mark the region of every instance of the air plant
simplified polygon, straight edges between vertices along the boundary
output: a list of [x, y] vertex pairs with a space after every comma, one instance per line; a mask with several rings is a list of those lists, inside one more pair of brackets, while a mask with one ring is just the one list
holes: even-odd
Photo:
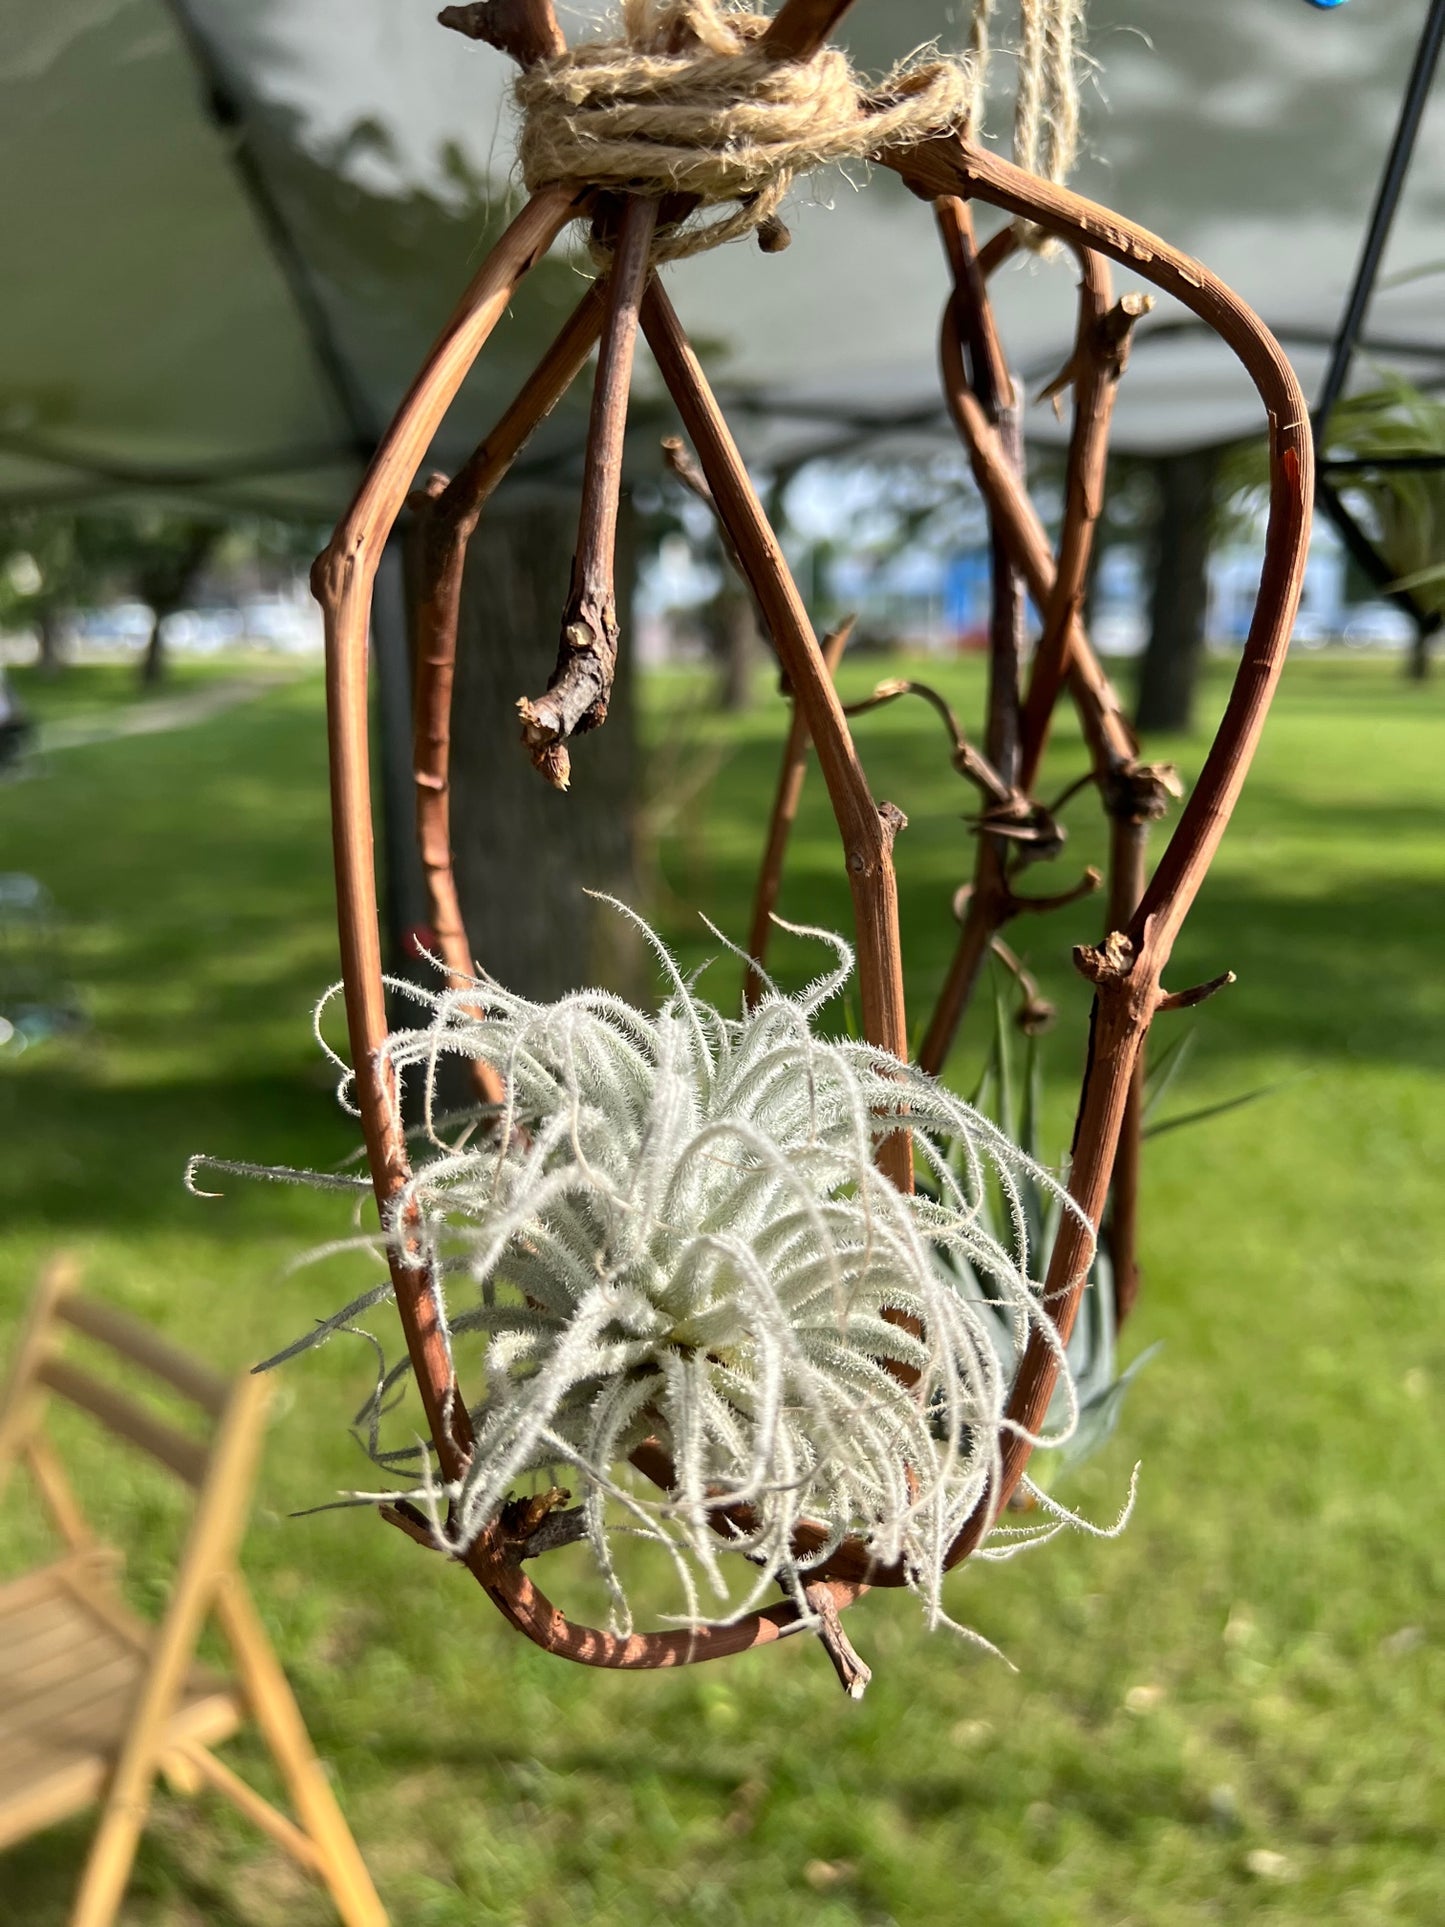
[[[1028, 1505], [1062, 1468], [1078, 1465], [1101, 1449], [1112, 1435], [1130, 1385], [1157, 1352], [1158, 1344], [1149, 1346], [1121, 1371], [1117, 1356], [1118, 1311], [1107, 1223], [1095, 1246], [1079, 1315], [1065, 1349], [1069, 1378], [1056, 1389], [1045, 1426], [1054, 1439], [1046, 1457], [1035, 1456]], [[972, 1107], [992, 1116], [1030, 1163], [1019, 1192], [1030, 1248], [1048, 1249], [1058, 1229], [1059, 1209], [1054, 1188], [1037, 1183], [1032, 1172], [1045, 1169], [1042, 1148], [1043, 1043], [1037, 1029], [1019, 1029], [996, 998], [990, 1053], [971, 1100]], [[1020, 1353], [1011, 1324], [985, 1281], [973, 1273], [966, 1258], [952, 1251], [939, 1255], [961, 1290], [984, 1309], [1005, 1376], [1012, 1379]], [[1146, 1083], [1145, 1112], [1147, 1118], [1181, 1067], [1193, 1033], [1184, 1033], [1161, 1058]], [[981, 1212], [986, 1226], [993, 1228], [1001, 1201], [986, 1192]]]
[[[1094, 1456], [1112, 1437], [1130, 1386], [1160, 1350], [1160, 1341], [1148, 1346], [1121, 1370], [1118, 1361], [1118, 1309], [1111, 1219], [1107, 1216], [1093, 1253], [1079, 1316], [1065, 1349], [1070, 1378], [1056, 1390], [1045, 1424], [1058, 1443], [1034, 1459], [1028, 1502], [1062, 1472]], [[1031, 1249], [1048, 1249], [1058, 1231], [1059, 1207], [1053, 1191], [1036, 1183], [1032, 1172], [1045, 1167], [1042, 1139], [1043, 1035], [1039, 1028], [1010, 1015], [996, 996], [989, 1054], [970, 1101], [973, 1108], [991, 1116], [1029, 1162], [1018, 1191]], [[1278, 1085], [1259, 1086], [1160, 1119], [1158, 1114], [1183, 1073], [1200, 1032], [1192, 1028], [1178, 1033], [1150, 1064], [1144, 1081], [1141, 1120], [1145, 1139], [1206, 1122], [1270, 1096]], [[971, 1273], [967, 1260], [952, 1250], [938, 1254], [961, 1289], [991, 1315], [991, 1329], [1006, 1377], [1013, 1377], [1019, 1356], [1010, 1321], [1003, 1315], [986, 1281]], [[981, 1213], [986, 1229], [994, 1228], [1000, 1201], [986, 1190]]]
[[[615, 1623], [631, 1624], [612, 1541], [620, 1529], [664, 1545], [681, 1577], [691, 1625], [739, 1617], [777, 1582], [791, 1598], [850, 1536], [884, 1567], [901, 1564], [936, 1624], [948, 1549], [995, 1477], [1013, 1351], [1039, 1332], [1061, 1357], [1061, 1385], [1042, 1444], [1063, 1445], [1075, 1425], [1077, 1398], [1036, 1274], [1048, 1227], [1077, 1208], [1061, 1183], [979, 1111], [915, 1068], [862, 1041], [821, 1037], [814, 1020], [850, 977], [854, 957], [841, 938], [805, 930], [832, 951], [832, 966], [797, 997], [773, 987], [735, 1020], [705, 1002], [644, 924], [670, 985], [656, 1017], [595, 989], [539, 1005], [485, 980], [420, 996], [427, 1021], [392, 1034], [388, 1053], [425, 1108], [419, 1153], [383, 1235], [422, 1248], [445, 1281], [451, 1341], [483, 1336], [482, 1397], [469, 1414], [476, 1443], [463, 1479], [440, 1485], [419, 1453], [373, 1450], [380, 1465], [414, 1474], [407, 1497], [428, 1511], [438, 1545], [460, 1553], [535, 1481], [561, 1477], [583, 1494], [578, 1524], [612, 1596]], [[446, 1120], [435, 1113], [445, 1060], [485, 1061], [505, 1083], [505, 1103]], [[876, 1166], [878, 1147], [902, 1131], [910, 1137], [930, 1193], [903, 1193]], [[643, 1497], [624, 1472], [638, 1450], [667, 1455], [668, 1488]], [[382, 1376], [361, 1420], [375, 1439], [403, 1364]], [[299, 1341], [284, 1357], [352, 1323], [384, 1286]], [[722, 1553], [740, 1554], [753, 1569], [743, 1600], [731, 1586]], [[698, 1598], [700, 1577], [718, 1604], [709, 1615]], [[1051, 1537], [1054, 1520], [1023, 1535]]]

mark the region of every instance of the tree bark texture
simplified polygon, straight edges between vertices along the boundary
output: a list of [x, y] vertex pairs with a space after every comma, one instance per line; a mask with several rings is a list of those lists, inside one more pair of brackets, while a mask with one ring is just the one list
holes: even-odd
[[1140, 733], [1183, 731], [1191, 727], [1207, 610], [1208, 570], [1218, 452], [1207, 449], [1160, 456], [1154, 463], [1159, 492], [1149, 639], [1140, 668], [1135, 723]]
[[456, 878], [466, 928], [483, 967], [505, 985], [535, 999], [552, 999], [587, 983], [635, 989], [639, 958], [634, 932], [615, 911], [583, 894], [591, 888], [635, 902], [633, 820], [637, 758], [628, 643], [633, 560], [626, 499], [619, 528], [618, 589], [622, 658], [605, 725], [574, 741], [572, 787], [565, 793], [537, 781], [520, 738], [516, 701], [529, 689], [542, 686], [551, 667], [559, 612], [568, 596], [576, 529], [575, 504], [562, 499], [491, 504], [470, 544], [463, 583], [453, 715], [452, 820]]

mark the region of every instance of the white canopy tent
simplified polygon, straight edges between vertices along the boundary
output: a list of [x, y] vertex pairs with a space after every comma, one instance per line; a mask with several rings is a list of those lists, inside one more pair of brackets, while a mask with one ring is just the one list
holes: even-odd
[[[0, 204], [0, 500], [85, 499], [129, 485], [220, 503], [332, 516], [456, 294], [514, 201], [508, 62], [438, 26], [423, 0], [66, 0], [8, 0], [0, 18], [0, 153], [9, 190]], [[1089, 45], [1100, 66], [1077, 186], [1163, 232], [1228, 278], [1281, 334], [1317, 392], [1428, 0], [1364, 0], [1324, 13], [1292, 0], [1092, 0]], [[932, 363], [945, 276], [929, 213], [881, 171], [866, 182], [822, 177], [789, 211], [795, 245], [779, 258], [736, 246], [671, 269], [671, 288], [752, 451], [760, 460], [869, 436], [945, 434]], [[1258, 425], [1256, 403], [1228, 355], [1164, 303], [1141, 329], [1116, 418], [1116, 445], [1150, 451], [1222, 442]], [[1397, 278], [1445, 254], [1445, 108], [1429, 112], [1366, 329], [1366, 350], [1423, 382], [1445, 381], [1438, 280]], [[454, 465], [502, 405], [581, 287], [577, 265], [559, 254], [534, 276], [488, 349], [434, 458]], [[1028, 376], [1050, 374], [1064, 359], [1074, 326], [1068, 266], [1024, 263], [1001, 276], [998, 301], [1013, 357]], [[960, 45], [968, 17], [960, 0], [859, 0], [842, 33], [861, 67], [877, 71], [931, 36]], [[555, 465], [579, 444], [582, 397], [550, 423], [528, 461]], [[569, 36], [583, 34], [602, 7], [560, 7]], [[1031, 411], [1031, 433], [1059, 434], [1047, 408]]]

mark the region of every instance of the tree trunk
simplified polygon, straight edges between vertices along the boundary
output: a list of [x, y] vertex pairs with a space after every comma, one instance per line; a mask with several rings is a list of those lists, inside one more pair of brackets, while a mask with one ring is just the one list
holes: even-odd
[[141, 663], [140, 680], [143, 688], [152, 689], [160, 685], [164, 677], [166, 664], [162, 628], [163, 621], [171, 611], [153, 607], [150, 632]]
[[64, 666], [65, 658], [62, 643], [62, 626], [60, 617], [54, 612], [44, 612], [38, 619], [38, 650], [37, 667], [39, 676], [46, 681], [57, 679]]
[[718, 699], [720, 707], [731, 714], [744, 711], [751, 705], [753, 690], [753, 670], [759, 654], [758, 626], [751, 597], [742, 587], [729, 579], [716, 596], [709, 618], [715, 630], [715, 648], [719, 670]]
[[1208, 589], [1208, 567], [1218, 454], [1211, 448], [1158, 457], [1154, 465], [1159, 492], [1150, 634], [1140, 671], [1135, 720], [1141, 734], [1187, 730], [1191, 726], [1196, 685], [1203, 648]]
[[572, 788], [559, 794], [534, 771], [520, 742], [516, 703], [544, 688], [555, 659], [560, 618], [568, 594], [577, 515], [571, 503], [491, 504], [470, 546], [463, 589], [453, 716], [452, 833], [461, 906], [476, 958], [498, 981], [532, 998], [550, 999], [587, 983], [636, 991], [641, 953], [635, 933], [614, 910], [585, 896], [586, 889], [606, 891], [635, 906], [633, 819], [637, 762], [629, 659], [633, 560], [625, 500], [617, 566], [618, 610], [624, 645], [607, 721], [601, 728], [572, 740]]
[[1406, 672], [1409, 679], [1421, 682], [1427, 681], [1431, 674], [1434, 641], [1441, 631], [1442, 622], [1437, 614], [1425, 622], [1416, 621], [1416, 630], [1406, 662]]
[[139, 669], [142, 688], [157, 687], [165, 677], [167, 662], [161, 630], [164, 620], [182, 610], [221, 534], [221, 528], [212, 522], [185, 522], [175, 533], [173, 540], [142, 558], [135, 577], [135, 587], [152, 612], [152, 627]]
[[1085, 632], [1092, 635], [1097, 610], [1101, 565], [1109, 545], [1108, 532], [1100, 525], [1096, 524], [1095, 534], [1090, 550], [1086, 566], [1082, 608]]

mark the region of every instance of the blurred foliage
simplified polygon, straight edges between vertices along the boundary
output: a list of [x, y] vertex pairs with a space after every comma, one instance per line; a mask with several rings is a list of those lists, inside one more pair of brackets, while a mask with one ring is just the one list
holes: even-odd
[[309, 526], [256, 517], [203, 516], [145, 504], [123, 508], [28, 507], [0, 510], [0, 632], [33, 629], [40, 635], [42, 658], [51, 670], [61, 666], [63, 629], [80, 612], [132, 597], [146, 604], [158, 618], [181, 606], [204, 569], [233, 569], [250, 564], [308, 559], [318, 547], [317, 532]]
[[[1335, 477], [1340, 493], [1355, 507], [1389, 567], [1396, 573], [1395, 587], [1411, 591], [1423, 608], [1445, 614], [1445, 470], [1392, 469]], [[1357, 459], [1422, 455], [1445, 457], [1445, 400], [1425, 393], [1397, 375], [1381, 371], [1378, 387], [1340, 402], [1330, 420], [1326, 444], [1330, 456]], [[1257, 516], [1268, 491], [1268, 450], [1263, 439], [1240, 445], [1225, 458], [1220, 494]]]

